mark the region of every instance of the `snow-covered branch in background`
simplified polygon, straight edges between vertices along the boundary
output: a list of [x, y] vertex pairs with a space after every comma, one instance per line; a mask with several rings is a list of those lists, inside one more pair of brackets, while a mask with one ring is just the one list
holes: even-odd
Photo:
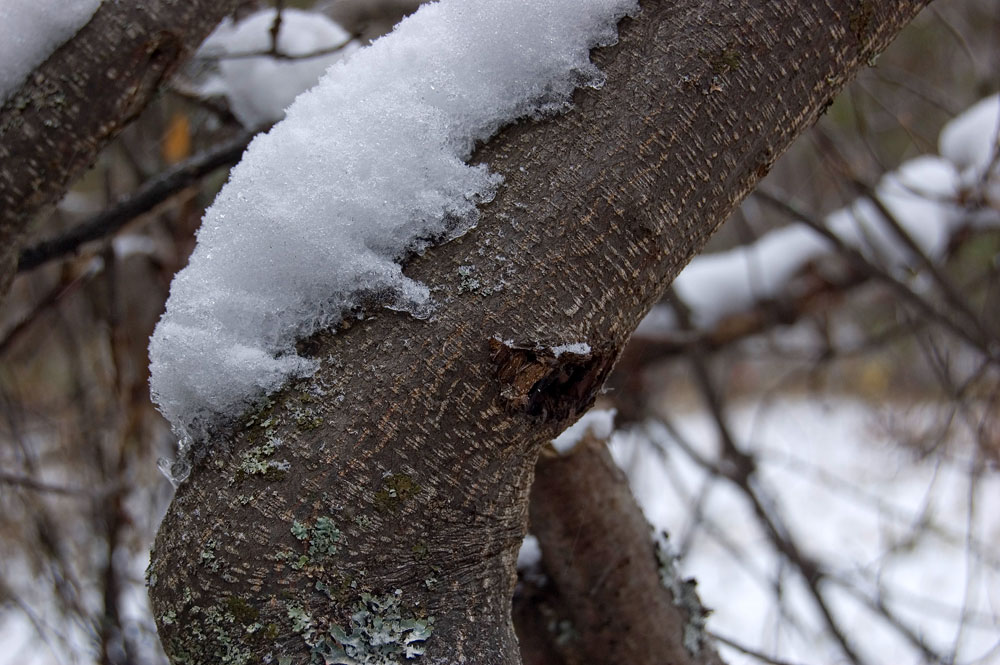
[[30, 72], [88, 22], [101, 4], [101, 0], [49, 0], [15, 1], [0, 2], [0, 105], [24, 82]]
[[150, 342], [152, 395], [177, 432], [197, 438], [217, 417], [239, 415], [252, 400], [280, 387], [287, 378], [311, 373], [316, 364], [295, 354], [294, 341], [338, 322], [351, 309], [370, 301], [425, 316], [432, 305], [427, 287], [404, 277], [399, 261], [407, 254], [461, 233], [477, 223], [476, 203], [491, 199], [501, 179], [482, 165], [465, 164], [477, 144], [514, 119], [564, 110], [577, 85], [600, 85], [601, 74], [589, 60], [590, 48], [615, 41], [617, 20], [637, 7], [634, 0], [555, 0], [541, 4], [522, 0], [445, 0], [425, 7], [401, 23], [392, 34], [334, 64], [315, 89], [296, 98], [283, 122], [255, 140], [204, 218], [190, 263], [174, 280], [166, 311]]
[[[939, 156], [922, 156], [902, 164], [896, 171], [883, 176], [875, 190], [876, 196], [930, 260], [941, 259], [954, 233], [966, 226], [982, 228], [1000, 225], [1000, 163], [996, 159], [1000, 126], [1000, 94], [982, 100], [947, 124], [940, 133]], [[696, 329], [709, 330], [728, 317], [751, 309], [758, 303], [784, 295], [791, 279], [811, 262], [837, 252], [831, 243], [805, 225], [793, 224], [765, 234], [753, 244], [695, 258], [673, 282], [675, 291], [690, 311], [691, 322]], [[873, 202], [864, 198], [827, 216], [825, 223], [845, 244], [866, 254], [876, 263], [894, 272], [919, 268], [916, 258], [899, 240]], [[657, 306], [643, 322], [637, 333], [653, 335], [662, 330], [675, 330], [678, 326], [673, 310], [667, 306]]]
[[[266, 9], [252, 15], [237, 23], [227, 18], [204, 42], [198, 54], [200, 58], [218, 59], [218, 72], [207, 77], [199, 89], [202, 95], [225, 95], [234, 114], [246, 128], [254, 128], [282, 119], [285, 110], [299, 94], [315, 85], [329, 67], [357, 50], [361, 46], [347, 31], [322, 13], [291, 9], [282, 10], [276, 44], [272, 44], [272, 31], [278, 11], [274, 9]], [[284, 57], [278, 58], [266, 53], [273, 47]], [[265, 54], [250, 57], [254, 53]]]

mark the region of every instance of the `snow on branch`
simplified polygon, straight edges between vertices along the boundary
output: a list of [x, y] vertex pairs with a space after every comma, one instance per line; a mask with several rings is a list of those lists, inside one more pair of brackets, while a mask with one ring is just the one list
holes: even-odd
[[372, 301], [423, 316], [433, 307], [427, 287], [404, 277], [399, 262], [408, 254], [467, 231], [477, 222], [476, 204], [492, 199], [501, 179], [484, 165], [465, 164], [476, 145], [515, 119], [565, 110], [575, 86], [601, 84], [601, 74], [589, 60], [590, 48], [615, 41], [617, 21], [637, 6], [635, 0], [445, 0], [425, 7], [401, 23], [392, 34], [334, 64], [313, 90], [298, 97], [287, 111], [286, 119], [253, 141], [203, 221], [190, 263], [174, 280], [166, 311], [150, 341], [151, 385], [155, 401], [178, 433], [198, 439], [217, 418], [238, 415], [255, 399], [280, 387], [287, 378], [312, 373], [316, 364], [295, 354], [295, 340], [336, 324], [350, 309]]
[[[954, 232], [967, 225], [981, 228], [1000, 225], [1000, 143], [1000, 94], [982, 100], [948, 123], [941, 132], [939, 143], [940, 157], [927, 155], [905, 162], [895, 171], [884, 176], [874, 190], [875, 197], [914, 242], [917, 248], [931, 260], [941, 259]], [[810, 262], [835, 253], [837, 248], [806, 225], [793, 224], [763, 235], [753, 244], [695, 258], [676, 278], [672, 286], [690, 312], [691, 323], [696, 329], [709, 330], [727, 317], [750, 309], [758, 302], [783, 295], [790, 280]], [[903, 244], [873, 200], [861, 197], [849, 206], [828, 214], [824, 223], [845, 245], [859, 250], [894, 273], [920, 266], [912, 251]], [[678, 328], [672, 309], [664, 306], [655, 308], [639, 327], [639, 334]]]
[[101, 0], [48, 0], [16, 1], [12, 0], [0, 4], [0, 105], [24, 82], [28, 74], [88, 22], [101, 4]]

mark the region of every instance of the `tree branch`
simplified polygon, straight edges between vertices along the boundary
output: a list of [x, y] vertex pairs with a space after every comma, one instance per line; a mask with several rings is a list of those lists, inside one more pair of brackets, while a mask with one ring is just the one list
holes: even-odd
[[629, 663], [635, 665], [658, 665], [662, 663], [722, 665], [704, 630], [703, 621], [707, 614], [691, 587], [677, 577], [668, 552], [655, 552], [651, 529], [634, 499], [625, 476], [614, 463], [604, 442], [587, 435], [567, 456], [542, 454], [536, 467], [536, 479], [532, 489], [530, 507], [532, 533], [538, 537], [543, 555], [543, 565], [557, 590], [560, 614], [568, 618], [572, 627], [558, 644], [567, 664], [604, 663]]
[[[507, 180], [472, 232], [409, 262], [406, 273], [430, 286], [439, 306], [429, 321], [374, 308], [364, 320], [303, 342], [301, 350], [323, 360], [317, 374], [276, 394], [259, 412], [216, 434], [210, 451], [197, 459], [161, 527], [151, 565], [151, 593], [162, 639], [175, 662], [215, 662], [236, 650], [248, 660], [269, 653], [298, 662], [330, 653], [346, 640], [363, 637], [367, 617], [425, 628], [427, 661], [513, 665], [519, 658], [510, 618], [515, 558], [524, 531], [530, 483], [538, 448], [588, 408], [632, 330], [665, 287], [794, 138], [815, 119], [838, 89], [917, 12], [924, 2], [873, 0], [849, 7], [819, 0], [648, 1], [638, 19], [622, 21], [619, 45], [594, 54], [607, 77], [605, 88], [577, 93], [574, 110], [550, 121], [520, 124], [504, 131], [475, 154]], [[547, 357], [544, 348], [579, 342], [589, 343], [592, 353]], [[514, 339], [514, 347], [497, 346], [493, 339]], [[467, 288], [470, 266], [480, 286]]]
[[92, 164], [100, 150], [143, 110], [182, 60], [190, 54], [220, 19], [238, 4], [237, 0], [177, 2], [169, 0], [103, 2], [88, 24], [31, 73], [21, 88], [7, 99], [0, 110], [0, 297], [5, 294], [15, 268], [19, 242], [33, 216], [56, 201], [82, 172]]
[[17, 272], [27, 271], [77, 250], [82, 244], [109, 236], [139, 216], [148, 212], [180, 191], [190, 186], [217, 169], [236, 164], [256, 132], [242, 132], [229, 140], [221, 143], [179, 164], [146, 182], [133, 193], [124, 197], [111, 206], [59, 236], [38, 243], [23, 250], [18, 259]]

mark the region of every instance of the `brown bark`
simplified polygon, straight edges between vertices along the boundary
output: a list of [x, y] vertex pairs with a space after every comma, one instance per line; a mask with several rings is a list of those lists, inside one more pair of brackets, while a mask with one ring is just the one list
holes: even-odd
[[566, 665], [588, 665], [592, 663], [627, 663], [631, 665], [661, 665], [665, 663], [722, 664], [704, 630], [705, 613], [691, 585], [677, 578], [669, 552], [655, 550], [650, 527], [635, 502], [625, 476], [611, 458], [604, 441], [587, 436], [568, 455], [541, 454], [530, 499], [531, 532], [538, 538], [543, 555], [543, 566], [554, 588], [550, 601], [555, 607], [555, 614], [567, 623], [554, 641]]
[[103, 3], [89, 22], [29, 75], [24, 84], [5, 101], [0, 111], [0, 299], [4, 295], [15, 270], [20, 240], [34, 216], [61, 197], [73, 180], [92, 164], [100, 150], [143, 110], [181, 61], [198, 46], [211, 29], [238, 4], [237, 0], [175, 2], [171, 0], [120, 0]]
[[[475, 155], [507, 179], [475, 230], [408, 263], [407, 274], [430, 285], [439, 306], [429, 321], [375, 308], [361, 321], [303, 343], [303, 349], [325, 361], [316, 376], [286, 388], [259, 412], [220, 432], [182, 485], [161, 528], [151, 563], [151, 594], [164, 645], [176, 663], [249, 662], [268, 654], [306, 663], [310, 652], [318, 658], [349, 642], [368, 644], [374, 615], [382, 614], [398, 647], [419, 632], [397, 617], [433, 622], [424, 660], [435, 663], [513, 664], [519, 661], [510, 615], [514, 560], [525, 526], [529, 489], [538, 448], [587, 408], [632, 330], [663, 289], [798, 133], [811, 124], [852, 73], [882, 48], [925, 2], [878, 0], [838, 3], [819, 0], [647, 1], [639, 18], [622, 22], [620, 43], [594, 55], [609, 80], [603, 89], [580, 91], [573, 111], [547, 122], [518, 124], [491, 141]], [[545, 347], [586, 341], [593, 353], [552, 358]], [[490, 342], [514, 339], [514, 349]]]

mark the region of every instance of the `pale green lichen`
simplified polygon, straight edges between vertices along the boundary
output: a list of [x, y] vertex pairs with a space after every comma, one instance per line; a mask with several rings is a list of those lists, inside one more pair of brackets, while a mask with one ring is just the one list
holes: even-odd
[[291, 533], [297, 540], [310, 542], [308, 552], [311, 557], [324, 556], [332, 556], [336, 554], [339, 545], [343, 539], [343, 534], [336, 526], [332, 518], [324, 516], [317, 519], [311, 528], [296, 519], [290, 528]]
[[474, 292], [481, 288], [481, 282], [474, 276], [475, 266], [469, 265], [461, 265], [457, 270], [461, 278], [459, 289], [459, 293]]
[[316, 631], [310, 621], [294, 620], [293, 629], [296, 625], [302, 630], [297, 630], [311, 648], [312, 662], [316, 665], [402, 665], [402, 661], [417, 659], [425, 653], [425, 644], [433, 632], [434, 617], [419, 618], [404, 610], [401, 603], [402, 592], [398, 589], [393, 593], [378, 597], [365, 593], [356, 604], [346, 629], [336, 624], [329, 626], [326, 631]]
[[282, 444], [281, 440], [273, 435], [269, 435], [265, 443], [250, 448], [240, 456], [240, 462], [237, 468], [238, 472], [246, 476], [264, 476], [269, 479], [276, 480], [282, 478], [291, 466], [287, 460], [275, 460], [270, 458]]
[[706, 624], [710, 611], [703, 606], [696, 592], [696, 581], [692, 579], [681, 579], [676, 566], [677, 558], [670, 545], [667, 532], [654, 533], [654, 546], [661, 584], [670, 592], [674, 605], [685, 611], [687, 619], [683, 632], [682, 640], [685, 647], [690, 654], [697, 656], [708, 643]]
[[201, 565], [206, 565], [214, 572], [218, 572], [220, 569], [220, 564], [216, 557], [215, 552], [219, 545], [219, 543], [215, 538], [210, 538], [205, 543], [200, 553], [200, 561]]

